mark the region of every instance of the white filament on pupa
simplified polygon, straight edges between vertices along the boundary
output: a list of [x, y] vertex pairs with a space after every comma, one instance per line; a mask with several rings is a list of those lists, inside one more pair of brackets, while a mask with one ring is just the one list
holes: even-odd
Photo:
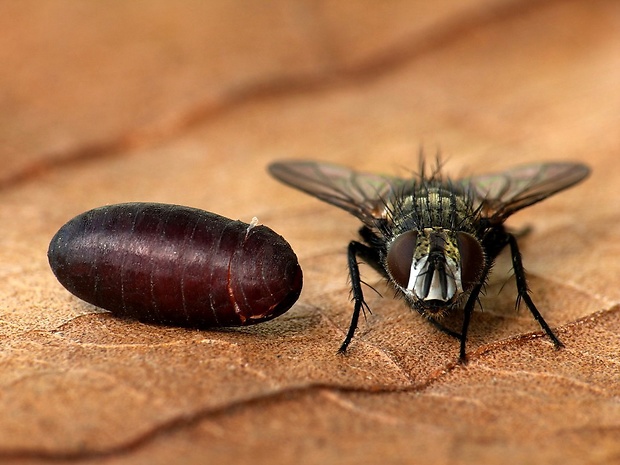
[[246, 234], [245, 236], [246, 240], [251, 230], [252, 229], [257, 226], [259, 221], [257, 217], [253, 217], [251, 221], [246, 230]]

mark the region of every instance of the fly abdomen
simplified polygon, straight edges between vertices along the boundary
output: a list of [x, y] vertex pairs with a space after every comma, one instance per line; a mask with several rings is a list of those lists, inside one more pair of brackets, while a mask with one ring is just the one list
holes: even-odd
[[143, 203], [128, 203], [97, 208], [73, 218], [58, 231], [50, 243], [48, 256], [52, 270], [62, 285], [79, 298], [121, 316], [135, 318], [142, 321], [193, 327], [217, 327], [247, 325], [269, 320], [287, 311], [299, 297], [302, 284], [302, 273], [295, 254], [283, 238], [267, 227], [250, 225], [201, 210], [175, 205]]

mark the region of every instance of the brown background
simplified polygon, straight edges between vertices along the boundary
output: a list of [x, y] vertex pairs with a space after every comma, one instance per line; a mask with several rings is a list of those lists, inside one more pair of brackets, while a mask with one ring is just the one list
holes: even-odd
[[[40, 1], [4, 2], [0, 9], [0, 197], [0, 461], [27, 463], [356, 463], [491, 464], [500, 463], [620, 463], [620, 259], [620, 203], [618, 196], [620, 141], [620, 3], [615, 0], [572, 1], [249, 1], [195, 2], [134, 1], [84, 2]], [[420, 146], [433, 155], [440, 148], [452, 175], [502, 170], [522, 162], [573, 160], [587, 162], [594, 170], [588, 182], [510, 218], [511, 227], [535, 226], [521, 243], [535, 301], [567, 346], [556, 352], [525, 309], [515, 313], [512, 281], [508, 260], [500, 259], [484, 301], [485, 310], [474, 315], [469, 346], [471, 361], [466, 367], [455, 364], [458, 345], [405, 307], [367, 266], [362, 273], [385, 297], [366, 291], [373, 313], [363, 322], [346, 358], [335, 354], [350, 317], [344, 248], [359, 227], [354, 217], [276, 183], [264, 171], [270, 160], [294, 157], [327, 160], [368, 170], [402, 174], [415, 167]], [[54, 279], [45, 260], [49, 239], [66, 220], [92, 207], [126, 201], [157, 201], [189, 205], [248, 221], [254, 216], [284, 235], [296, 250], [305, 273], [305, 287], [299, 302], [281, 318], [257, 327], [219, 332], [199, 332], [119, 321], [72, 297]]]

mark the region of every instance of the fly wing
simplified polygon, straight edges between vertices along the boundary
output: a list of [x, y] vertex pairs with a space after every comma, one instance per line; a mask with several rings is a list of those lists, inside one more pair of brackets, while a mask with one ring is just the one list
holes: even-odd
[[527, 165], [499, 173], [469, 177], [461, 179], [457, 183], [472, 194], [476, 204], [481, 205], [482, 213], [494, 223], [500, 223], [517, 211], [540, 201], [558, 192], [573, 186], [588, 176], [590, 169], [581, 163], [551, 163]]
[[385, 199], [390, 196], [395, 187], [403, 184], [405, 180], [399, 178], [355, 171], [348, 168], [327, 163], [304, 161], [282, 161], [271, 164], [268, 169], [272, 176], [282, 182], [347, 211], [371, 227], [385, 205]]

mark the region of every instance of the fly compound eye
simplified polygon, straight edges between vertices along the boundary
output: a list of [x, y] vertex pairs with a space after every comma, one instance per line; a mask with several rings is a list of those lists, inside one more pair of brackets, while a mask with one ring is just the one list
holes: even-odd
[[483, 250], [479, 241], [473, 235], [463, 232], [457, 232], [457, 239], [461, 262], [461, 281], [465, 290], [471, 288], [477, 281], [481, 275], [484, 267], [485, 259]]
[[404, 288], [408, 286], [413, 256], [417, 240], [417, 232], [412, 230], [399, 235], [393, 241], [389, 249], [387, 256], [387, 267], [390, 274], [397, 284]]

